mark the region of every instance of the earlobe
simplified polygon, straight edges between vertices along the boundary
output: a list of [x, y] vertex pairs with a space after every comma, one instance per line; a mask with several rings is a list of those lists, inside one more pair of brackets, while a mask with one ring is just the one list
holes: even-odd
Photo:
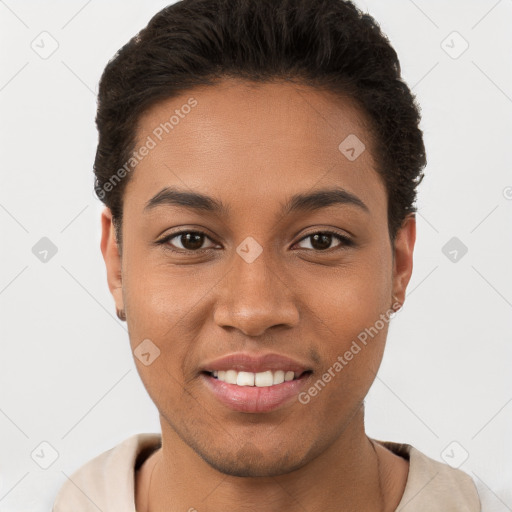
[[405, 300], [406, 289], [411, 277], [413, 268], [413, 254], [416, 237], [416, 223], [415, 214], [413, 213], [406, 217], [401, 227], [398, 231], [395, 240], [394, 248], [393, 289], [393, 303], [397, 302], [402, 306]]
[[115, 302], [116, 311], [124, 311], [124, 305], [122, 293], [122, 283], [121, 258], [118, 245], [115, 236], [115, 230], [112, 219], [112, 215], [109, 208], [105, 208], [101, 216], [102, 233], [101, 242], [101, 250], [106, 267], [108, 285]]

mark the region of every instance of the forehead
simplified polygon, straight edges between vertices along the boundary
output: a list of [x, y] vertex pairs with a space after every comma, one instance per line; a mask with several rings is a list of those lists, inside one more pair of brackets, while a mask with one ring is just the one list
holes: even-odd
[[284, 82], [256, 84], [233, 79], [226, 79], [215, 86], [197, 87], [178, 96], [155, 104], [140, 117], [138, 125], [136, 150], [146, 145], [151, 148], [139, 162], [126, 190], [126, 194], [134, 196], [140, 204], [165, 186], [176, 185], [217, 196], [256, 202], [277, 197], [281, 203], [283, 196], [314, 188], [323, 188], [327, 185], [340, 186], [356, 194], [366, 202], [384, 201], [386, 193], [381, 178], [375, 171], [376, 165], [366, 117], [349, 98], [343, 99], [332, 94], [305, 86]]

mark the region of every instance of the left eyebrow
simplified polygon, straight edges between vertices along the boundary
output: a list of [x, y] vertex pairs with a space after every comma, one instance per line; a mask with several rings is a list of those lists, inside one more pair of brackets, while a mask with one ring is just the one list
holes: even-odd
[[[365, 203], [358, 197], [344, 189], [340, 188], [334, 188], [330, 189], [322, 189], [307, 193], [296, 194], [282, 205], [282, 214], [287, 215], [297, 212], [302, 212], [313, 211], [335, 205], [353, 205], [369, 214], [369, 209]], [[143, 211], [147, 211], [161, 205], [178, 206], [195, 210], [200, 210], [221, 215], [228, 215], [230, 209], [219, 200], [206, 195], [194, 192], [188, 192], [172, 187], [166, 187], [159, 192], [146, 203]]]
[[294, 212], [299, 212], [313, 211], [335, 205], [353, 205], [370, 214], [369, 207], [358, 197], [344, 189], [340, 188], [334, 188], [332, 189], [323, 189], [317, 190], [311, 193], [299, 194], [293, 196], [283, 205], [283, 214], [287, 215]]

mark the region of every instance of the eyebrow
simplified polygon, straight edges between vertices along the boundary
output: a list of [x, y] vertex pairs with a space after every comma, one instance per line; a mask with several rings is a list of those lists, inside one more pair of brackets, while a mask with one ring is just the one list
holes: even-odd
[[310, 193], [303, 193], [292, 196], [283, 207], [283, 214], [287, 215], [294, 212], [300, 212], [313, 211], [335, 205], [350, 205], [355, 206], [369, 214], [369, 208], [360, 198], [344, 189], [338, 188], [316, 190]]
[[[336, 187], [334, 188], [317, 190], [309, 193], [303, 193], [292, 196], [286, 203], [282, 204], [282, 215], [288, 215], [292, 213], [313, 211], [335, 205], [350, 205], [355, 206], [369, 214], [369, 209], [365, 203], [358, 197], [344, 189]], [[148, 211], [159, 206], [177, 206], [195, 210], [205, 211], [214, 214], [228, 216], [230, 209], [221, 201], [200, 193], [184, 191], [173, 187], [166, 187], [159, 192], [146, 203], [143, 211]]]

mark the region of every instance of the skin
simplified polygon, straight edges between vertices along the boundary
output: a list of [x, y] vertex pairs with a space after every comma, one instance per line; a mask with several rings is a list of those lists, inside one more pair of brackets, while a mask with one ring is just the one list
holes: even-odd
[[[105, 260], [109, 286], [118, 309], [125, 309], [132, 351], [145, 339], [150, 339], [162, 352], [148, 367], [135, 358], [140, 377], [160, 413], [163, 445], [144, 464], [135, 481], [137, 511], [241, 510], [292, 511], [347, 511], [394, 511], [400, 500], [408, 477], [408, 462], [380, 445], [374, 450], [364, 428], [364, 400], [379, 368], [385, 346], [388, 323], [306, 406], [294, 400], [272, 413], [243, 413], [230, 410], [216, 399], [201, 381], [199, 370], [204, 362], [232, 352], [280, 353], [310, 366], [313, 383], [347, 351], [359, 334], [378, 320], [396, 301], [403, 303], [412, 271], [415, 236], [415, 215], [407, 216], [392, 247], [387, 226], [387, 193], [381, 177], [377, 174], [364, 114], [348, 100], [304, 86], [289, 83], [251, 84], [227, 78], [216, 86], [199, 88], [151, 107], [141, 118], [138, 126], [139, 144], [192, 96], [199, 102], [138, 165], [125, 189], [121, 257], [108, 208], [102, 213], [102, 252]], [[282, 215], [281, 207], [292, 195], [332, 187], [342, 187], [363, 201], [368, 210], [349, 204], [336, 204], [313, 211]], [[231, 212], [220, 215], [163, 204], [145, 212], [145, 204], [165, 186], [203, 193], [223, 202]], [[154, 242], [181, 230], [207, 232], [201, 247], [210, 250], [197, 254], [178, 236], [168, 242], [184, 252], [179, 255]], [[355, 161], [349, 161], [337, 147], [350, 134], [356, 134], [367, 148]], [[264, 250], [250, 265], [235, 250], [250, 235]], [[309, 236], [329, 230], [352, 238], [351, 247], [333, 237], [322, 251]]]

